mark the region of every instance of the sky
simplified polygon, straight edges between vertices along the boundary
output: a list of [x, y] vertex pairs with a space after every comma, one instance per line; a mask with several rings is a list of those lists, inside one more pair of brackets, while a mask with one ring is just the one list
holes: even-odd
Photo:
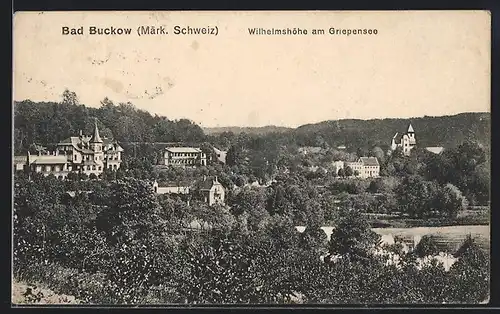
[[[333, 119], [408, 118], [412, 117], [450, 115], [463, 112], [490, 112], [490, 14], [484, 11], [402, 11], [398, 12], [21, 12], [14, 15], [13, 36], [13, 100], [60, 101], [62, 92], [67, 88], [77, 94], [81, 103], [96, 108], [106, 96], [115, 103], [131, 102], [138, 108], [172, 119], [188, 118], [204, 127], [277, 125], [291, 127]], [[249, 36], [248, 27], [308, 29], [308, 36], [279, 35]], [[173, 35], [174, 25], [217, 28], [217, 35]], [[88, 35], [89, 26], [132, 28], [132, 35]], [[329, 27], [340, 29], [377, 29], [377, 35], [328, 35]], [[164, 26], [169, 35], [137, 35], [137, 27]], [[75, 28], [83, 26], [85, 35], [62, 35], [63, 26]], [[325, 29], [325, 35], [311, 35], [311, 29]]]

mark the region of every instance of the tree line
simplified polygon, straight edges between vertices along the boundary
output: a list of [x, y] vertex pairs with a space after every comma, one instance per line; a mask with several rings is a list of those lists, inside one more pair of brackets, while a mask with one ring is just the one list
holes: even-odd
[[[82, 187], [89, 181], [75, 181], [76, 186], [68, 187], [68, 182], [54, 178], [35, 175], [30, 182], [20, 175], [16, 177], [14, 194], [14, 273], [17, 278], [45, 282], [56, 292], [70, 294], [87, 303], [105, 304], [186, 303], [194, 304], [245, 303], [340, 303], [345, 304], [368, 303], [475, 303], [484, 301], [488, 297], [489, 261], [486, 254], [470, 239], [455, 253], [458, 260], [448, 272], [437, 261], [419, 268], [416, 259], [433, 250], [432, 243], [424, 242], [421, 248], [405, 254], [395, 246], [386, 249], [397, 251], [401, 255], [400, 266], [387, 263], [387, 258], [374, 253], [381, 246], [380, 237], [374, 233], [360, 212], [347, 208], [330, 210], [338, 212], [336, 227], [329, 241], [312, 215], [306, 223], [307, 227], [303, 233], [298, 232], [289, 214], [297, 204], [328, 210], [336, 203], [320, 205], [310, 202], [317, 199], [314, 190], [305, 190], [301, 197], [297, 192], [298, 186], [276, 186], [266, 199], [253, 188], [239, 195], [231, 208], [220, 206], [210, 208], [202, 203], [188, 204], [168, 195], [156, 196], [148, 181], [129, 177], [109, 180], [95, 180], [92, 185]], [[77, 189], [75, 195], [67, 196], [68, 188]], [[190, 224], [198, 220], [200, 227], [193, 229]]]

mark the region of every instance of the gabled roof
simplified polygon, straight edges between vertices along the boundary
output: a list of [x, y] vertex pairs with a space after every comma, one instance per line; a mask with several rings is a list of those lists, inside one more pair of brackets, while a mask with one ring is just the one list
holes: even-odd
[[198, 183], [198, 188], [201, 190], [209, 190], [215, 185], [220, 185], [222, 184], [218, 181], [217, 177], [207, 177], [202, 180], [202, 181]]
[[410, 122], [407, 132], [410, 133], [414, 133], [414, 130]]
[[166, 147], [165, 150], [174, 153], [198, 153], [202, 152], [201, 149], [192, 147]]
[[[75, 150], [80, 151], [86, 153], [93, 153], [93, 151], [89, 149], [83, 148], [79, 144], [85, 143], [89, 143], [91, 139], [91, 137], [86, 136], [82, 136], [82, 138], [81, 138], [77, 136], [73, 136], [68, 138], [67, 138], [57, 144], [59, 146], [66, 146], [71, 145]], [[106, 137], [102, 138], [99, 135], [99, 137], [102, 142], [101, 142], [104, 146], [105, 147], [109, 147], [109, 145], [115, 145], [117, 151], [123, 151], [123, 148], [114, 140]]]
[[215, 147], [213, 147], [213, 150], [218, 154], [223, 153], [227, 153], [227, 151], [224, 151], [219, 149]]
[[377, 158], [375, 157], [360, 157], [360, 159], [361, 163], [365, 166], [379, 166], [379, 163]]
[[440, 154], [444, 149], [444, 147], [425, 147], [426, 150], [435, 154]]
[[160, 187], [182, 187], [180, 188], [190, 187], [192, 186], [194, 182], [185, 180], [186, 181], [161, 181], [157, 182], [159, 188]]
[[34, 160], [33, 163], [36, 164], [42, 164], [40, 165], [49, 164], [63, 164], [67, 163], [67, 157], [63, 155], [55, 155], [57, 156], [51, 155], [42, 155], [40, 156], [33, 156]]

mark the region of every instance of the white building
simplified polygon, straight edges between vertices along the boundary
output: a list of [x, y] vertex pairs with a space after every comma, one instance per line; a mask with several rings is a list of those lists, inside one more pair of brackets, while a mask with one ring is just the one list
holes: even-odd
[[207, 166], [207, 159], [206, 155], [202, 150], [198, 148], [188, 147], [166, 147], [164, 154], [164, 165], [168, 166], [172, 165], [173, 166], [190, 167], [203, 166]]
[[226, 161], [227, 151], [223, 151], [218, 149], [214, 147], [213, 149], [215, 153], [217, 158], [221, 163], [226, 164]]
[[93, 174], [97, 176], [103, 173], [105, 168], [112, 170], [118, 170], [122, 161], [122, 155], [123, 149], [116, 141], [100, 136], [96, 122], [92, 136], [84, 136], [81, 131], [79, 136], [70, 137], [57, 144], [56, 150], [43, 153], [39, 151], [36, 155], [29, 152], [24, 156], [14, 156], [14, 169], [18, 171], [21, 170], [27, 170], [34, 172], [42, 173], [46, 176], [52, 174], [59, 178], [64, 178], [71, 172], [82, 173], [88, 175]]
[[362, 178], [375, 178], [380, 176], [380, 165], [376, 157], [361, 157], [355, 162], [334, 161], [333, 164], [335, 166], [337, 173], [340, 169], [344, 169], [348, 167], [352, 169], [353, 173], [357, 173], [357, 177]]
[[411, 151], [413, 147], [415, 147], [416, 143], [415, 132], [410, 122], [407, 132], [401, 136], [401, 137], [398, 141], [398, 133], [395, 134], [392, 139], [391, 146], [391, 150], [393, 151], [400, 147], [402, 148], [403, 153], [405, 156], [409, 156]]

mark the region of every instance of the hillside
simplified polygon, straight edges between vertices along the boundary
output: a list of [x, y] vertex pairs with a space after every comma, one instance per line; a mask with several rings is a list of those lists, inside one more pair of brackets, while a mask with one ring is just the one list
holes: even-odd
[[330, 145], [345, 145], [349, 148], [364, 147], [377, 145], [382, 147], [390, 145], [391, 139], [396, 132], [405, 133], [410, 122], [414, 128], [419, 146], [437, 146], [452, 147], [459, 144], [468, 138], [478, 141], [486, 147], [490, 148], [491, 129], [490, 131], [491, 113], [463, 113], [451, 116], [432, 117], [428, 116], [408, 119], [384, 119], [362, 120], [349, 119], [334, 121], [326, 121], [314, 124], [303, 125], [292, 131], [295, 137], [308, 145], [318, 145], [320, 141], [324, 140]]
[[[197, 144], [208, 141], [222, 149], [228, 149], [240, 138], [258, 138], [265, 143], [273, 142], [277, 145], [316, 146], [326, 146], [334, 147], [345, 145], [348, 151], [364, 150], [379, 146], [384, 150], [388, 148], [395, 133], [403, 134], [411, 121], [416, 134], [418, 146], [436, 146], [453, 147], [458, 145], [466, 139], [470, 139], [480, 142], [485, 148], [490, 149], [491, 130], [491, 113], [464, 113], [451, 116], [432, 117], [428, 116], [408, 119], [382, 119], [362, 120], [350, 119], [325, 121], [293, 128], [273, 126], [255, 127], [231, 127], [203, 128], [188, 119], [172, 120], [136, 108], [130, 103], [114, 104], [106, 98], [99, 108], [91, 108], [79, 103], [34, 102], [27, 100], [14, 103], [14, 146], [16, 154], [24, 152], [35, 144], [45, 146], [58, 142], [70, 136], [76, 136], [81, 129], [85, 134], [89, 134], [97, 121], [102, 136], [113, 137], [127, 149], [127, 144], [133, 142], [180, 142]], [[269, 149], [269, 145], [262, 146], [265, 150]]]
[[292, 128], [274, 126], [270, 126], [256, 127], [239, 127], [235, 126], [225, 127], [209, 127], [203, 128], [204, 133], [208, 135], [214, 135], [226, 132], [231, 132], [235, 134], [245, 133], [250, 134], [260, 135], [270, 133], [279, 133], [286, 132], [292, 130]]

